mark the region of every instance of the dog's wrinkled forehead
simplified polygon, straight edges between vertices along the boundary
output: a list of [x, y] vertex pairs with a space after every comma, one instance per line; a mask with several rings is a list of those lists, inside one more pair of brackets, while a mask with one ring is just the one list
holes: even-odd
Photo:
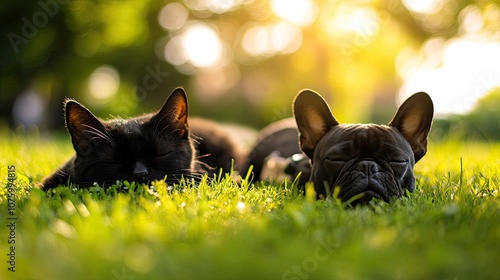
[[[386, 125], [364, 124], [341, 124], [332, 128], [323, 138], [318, 144], [316, 151], [322, 153], [319, 157], [324, 158], [334, 157], [338, 155], [346, 156], [347, 155], [358, 158], [372, 158], [394, 160], [400, 157], [407, 157], [412, 154], [410, 146], [400, 133], [394, 129]], [[399, 158], [401, 160], [405, 159]]]

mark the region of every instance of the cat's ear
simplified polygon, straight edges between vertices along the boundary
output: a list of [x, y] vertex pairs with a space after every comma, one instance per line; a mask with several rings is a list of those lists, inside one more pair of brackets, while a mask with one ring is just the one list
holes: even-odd
[[182, 138], [187, 138], [189, 134], [188, 121], [188, 106], [187, 97], [185, 92], [183, 88], [176, 88], [170, 95], [158, 113], [153, 117], [153, 121], [155, 129], [160, 132], [168, 130], [170, 132], [175, 132], [179, 134]]
[[413, 151], [416, 162], [426, 154], [427, 148], [427, 137], [431, 127], [434, 112], [433, 103], [428, 94], [424, 92], [419, 92], [408, 98], [399, 108], [393, 119], [389, 122], [389, 126], [395, 127], [409, 143]]
[[106, 138], [108, 134], [102, 122], [96, 117], [86, 108], [75, 100], [67, 99], [64, 104], [66, 124], [71, 136], [73, 145], [78, 154], [83, 155], [88, 154], [93, 145], [91, 143], [99, 144], [98, 141]]
[[332, 114], [330, 108], [321, 95], [311, 90], [306, 89], [298, 93], [293, 102], [293, 112], [297, 125], [299, 133], [299, 140], [301, 149], [308, 157], [312, 159], [316, 145], [331, 128], [339, 124]]

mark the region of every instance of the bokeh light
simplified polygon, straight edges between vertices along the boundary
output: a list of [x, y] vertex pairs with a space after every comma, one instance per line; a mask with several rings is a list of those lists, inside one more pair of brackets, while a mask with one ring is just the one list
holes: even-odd
[[195, 21], [187, 24], [187, 26], [182, 29], [180, 34], [173, 37], [165, 46], [165, 60], [176, 66], [181, 66], [188, 63], [197, 68], [208, 68], [220, 66], [223, 56], [224, 48], [223, 44], [219, 38], [218, 34], [214, 28], [203, 23]]
[[313, 1], [309, 0], [296, 0], [292, 1], [286, 0], [271, 0], [271, 8], [274, 13], [279, 17], [285, 20], [298, 26], [308, 26], [315, 20], [317, 12], [317, 6]]
[[182, 65], [187, 62], [187, 58], [185, 56], [182, 51], [183, 49], [182, 41], [182, 37], [180, 36], [176, 36], [169, 40], [165, 46], [164, 53], [165, 60], [171, 64], [175, 66], [179, 66]]
[[164, 6], [160, 11], [158, 18], [158, 22], [160, 26], [166, 30], [177, 30], [181, 28], [185, 24], [189, 17], [189, 12], [182, 4], [174, 2], [175, 3], [170, 3]]
[[379, 17], [373, 9], [369, 7], [361, 7], [356, 5], [344, 3], [345, 4], [333, 5], [329, 6], [322, 12], [322, 20], [323, 26], [329, 35], [336, 37], [350, 35], [361, 35], [365, 37], [373, 36], [379, 29]]
[[209, 11], [214, 13], [221, 14], [238, 8], [242, 5], [251, 3], [254, 0], [184, 0], [187, 6], [194, 10], [203, 11]]
[[432, 14], [438, 12], [441, 8], [445, 0], [402, 0], [402, 2], [408, 9], [409, 10], [416, 13], [428, 14]]
[[302, 33], [301, 29], [293, 25], [283, 21], [282, 21], [275, 24], [254, 26], [250, 27], [244, 32], [242, 40], [242, 48], [248, 55], [256, 57], [265, 56], [272, 56], [276, 54], [286, 54], [295, 52], [302, 45]]
[[88, 100], [95, 104], [101, 104], [111, 99], [116, 96], [120, 83], [120, 77], [118, 72], [113, 66], [107, 65], [103, 65], [94, 70], [90, 76], [88, 82], [88, 90], [89, 96]]
[[[137, 114], [153, 107], [169, 89], [183, 85], [189, 93], [192, 109], [204, 107], [199, 105], [211, 102], [212, 106], [206, 113], [208, 118], [227, 119], [257, 127], [277, 118], [274, 109], [290, 108], [294, 95], [302, 88], [308, 87], [320, 92], [331, 104], [337, 118], [350, 122], [383, 121], [394, 107], [395, 93], [399, 102], [416, 91], [427, 91], [435, 101], [437, 115], [474, 113], [477, 102], [499, 85], [500, 4], [496, 1], [427, 0], [380, 1], [314, 0], [184, 0], [159, 2], [141, 1], [74, 1], [69, 3], [32, 36], [29, 27], [23, 27], [22, 17], [32, 20], [25, 12], [8, 15], [6, 31], [22, 35], [26, 40], [15, 42], [11, 35], [1, 49], [5, 59], [4, 73], [0, 76], [2, 102], [0, 118], [6, 118], [9, 124], [15, 123], [10, 107], [24, 92], [37, 92], [50, 107], [43, 122], [49, 127], [59, 126], [55, 103], [67, 96], [80, 100], [104, 113]], [[218, 110], [230, 102], [234, 102], [233, 110]], [[156, 85], [145, 87], [145, 81], [150, 81]], [[39, 10], [35, 3], [31, 7]]]
[[45, 103], [41, 96], [37, 93], [32, 91], [28, 91], [20, 94], [16, 99], [13, 105], [12, 111], [14, 122], [18, 125], [30, 126], [39, 124], [43, 118], [44, 112]]
[[216, 32], [213, 28], [201, 23], [194, 23], [185, 30], [182, 39], [182, 44], [184, 49], [184, 53], [187, 59], [196, 67], [205, 68], [216, 66], [220, 60], [222, 55], [222, 45]]

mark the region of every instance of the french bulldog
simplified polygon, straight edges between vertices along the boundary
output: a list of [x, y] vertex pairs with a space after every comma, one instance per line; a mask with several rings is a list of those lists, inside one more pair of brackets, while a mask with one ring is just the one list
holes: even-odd
[[[284, 169], [290, 175], [301, 173], [307, 176], [309, 181], [313, 183], [318, 198], [325, 198], [333, 193], [335, 189], [339, 187], [338, 198], [352, 205], [359, 204], [365, 204], [374, 198], [389, 202], [393, 199], [401, 197], [408, 191], [413, 192], [415, 188], [414, 165], [427, 153], [427, 137], [430, 130], [433, 118], [433, 103], [429, 96], [423, 92], [416, 93], [410, 97], [401, 105], [388, 125], [366, 124], [340, 124], [332, 114], [330, 108], [322, 96], [311, 90], [306, 89], [298, 93], [293, 102], [293, 112], [298, 132], [297, 136], [291, 137], [289, 141], [276, 144], [268, 140], [266, 149], [279, 155], [281, 149], [289, 150], [297, 146], [305, 155], [311, 165], [303, 165], [304, 158], [294, 165], [295, 169], [288, 166]], [[274, 131], [267, 136], [278, 133], [283, 133], [283, 129], [290, 131], [290, 126]], [[259, 154], [258, 158], [270, 159]], [[264, 160], [263, 166], [269, 163]], [[262, 180], [265, 174], [260, 174]], [[290, 156], [288, 152], [284, 157]], [[266, 150], [260, 147], [260, 151]]]
[[405, 189], [412, 193], [415, 188], [414, 165], [427, 153], [427, 137], [431, 127], [433, 116], [433, 104], [428, 94], [421, 92], [415, 94], [410, 97], [401, 105], [388, 125], [364, 124], [339, 124], [332, 114], [329, 106], [319, 94], [311, 90], [303, 90], [296, 97], [293, 103], [293, 111], [299, 133], [299, 144], [301, 149], [311, 161], [311, 174], [310, 179], [314, 184], [317, 195], [323, 197], [329, 195], [335, 187], [340, 187], [339, 198], [345, 201], [358, 198], [354, 203], [364, 203], [376, 198], [389, 202], [393, 198], [398, 198], [405, 195]]

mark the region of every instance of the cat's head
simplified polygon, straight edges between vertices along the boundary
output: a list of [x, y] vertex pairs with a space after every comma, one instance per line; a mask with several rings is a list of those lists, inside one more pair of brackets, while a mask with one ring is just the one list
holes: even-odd
[[181, 175], [188, 177], [192, 174], [194, 158], [195, 154], [192, 141], [189, 135], [188, 118], [188, 107], [186, 94], [182, 88], [177, 88], [171, 94], [162, 107], [157, 113], [126, 119], [114, 119], [103, 121], [94, 116], [89, 110], [74, 100], [66, 100], [65, 105], [65, 113], [66, 125], [69, 131], [76, 154], [70, 176], [70, 181], [81, 186], [88, 186], [96, 182], [102, 185], [109, 185], [114, 183], [118, 180], [124, 180], [144, 183], [165, 178], [170, 179], [180, 179]]

